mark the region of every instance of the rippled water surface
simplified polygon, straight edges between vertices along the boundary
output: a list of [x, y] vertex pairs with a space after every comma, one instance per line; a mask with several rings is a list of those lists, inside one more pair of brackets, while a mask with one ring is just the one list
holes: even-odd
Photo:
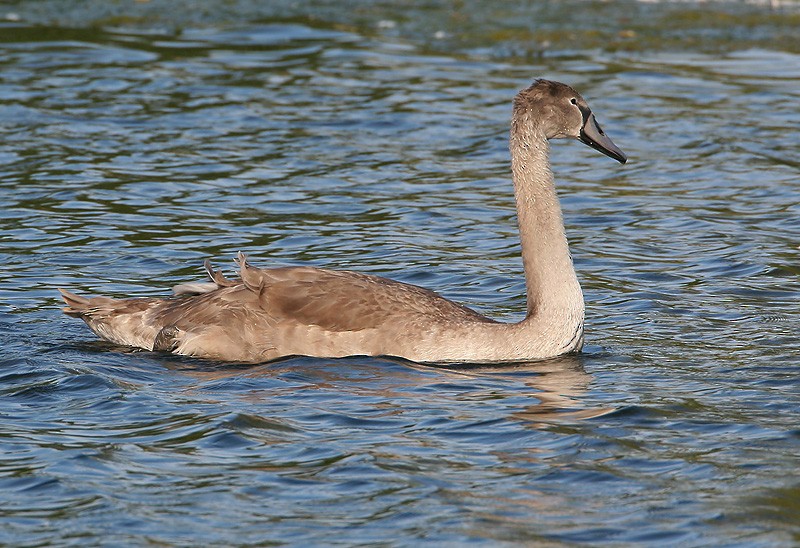
[[[39, 2], [6, 10], [0, 36], [0, 544], [37, 545], [463, 544], [608, 544], [789, 546], [800, 542], [800, 377], [797, 341], [800, 327], [800, 108], [800, 46], [784, 30], [798, 16], [791, 4], [774, 9], [739, 3], [705, 5], [564, 3], [588, 11], [574, 26], [559, 3], [532, 7], [528, 22], [520, 5], [469, 3], [460, 11], [445, 3], [403, 10], [361, 2], [352, 9], [331, 4], [305, 15], [259, 10], [247, 3], [205, 3], [178, 16], [156, 1], [118, 13], [119, 4]], [[520, 320], [525, 305], [506, 146], [511, 97], [540, 75], [571, 83], [588, 99], [604, 128], [632, 159], [624, 167], [575, 142], [554, 144], [552, 157], [572, 250], [587, 302], [586, 347], [581, 355], [541, 363], [504, 367], [436, 368], [390, 359], [291, 359], [255, 366], [231, 366], [121, 348], [99, 342], [81, 322], [62, 316], [55, 288], [112, 295], [166, 295], [173, 284], [201, 278], [205, 257], [229, 271], [236, 251], [247, 251], [256, 265], [311, 264], [380, 274], [431, 288], [500, 320]], [[604, 9], [609, 23], [594, 33], [589, 22]], [[650, 17], [629, 19], [630, 8]]]

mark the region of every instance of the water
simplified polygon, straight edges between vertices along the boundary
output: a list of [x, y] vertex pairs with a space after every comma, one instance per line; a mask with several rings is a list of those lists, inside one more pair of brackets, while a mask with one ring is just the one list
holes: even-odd
[[[586, 4], [576, 27], [584, 30], [603, 9], [610, 24], [594, 33], [572, 30], [561, 3], [530, 8], [551, 43], [527, 49], [528, 23], [513, 26], [523, 7], [498, 3], [497, 18], [482, 22], [481, 3], [454, 15], [446, 3], [402, 11], [378, 4], [324, 7], [312, 16], [244, 3], [166, 11], [158, 2], [135, 4], [126, 15], [117, 4], [40, 2], [8, 12], [0, 31], [0, 265], [0, 543], [13, 545], [448, 544], [608, 544], [786, 546], [800, 543], [800, 384], [798, 380], [800, 197], [797, 142], [800, 50], [785, 31], [798, 13], [737, 4]], [[508, 172], [507, 125], [512, 95], [537, 75], [568, 81], [586, 96], [606, 130], [632, 159], [624, 167], [577, 143], [556, 143], [552, 156], [572, 249], [587, 301], [587, 348], [578, 356], [514, 367], [442, 369], [388, 359], [292, 359], [251, 367], [236, 367], [114, 347], [96, 340], [83, 324], [61, 315], [54, 287], [114, 295], [164, 295], [173, 284], [200, 278], [206, 256], [230, 272], [235, 251], [248, 251], [257, 265], [309, 264], [361, 270], [431, 287], [498, 319], [518, 320], [525, 304]], [[631, 8], [650, 15], [651, 26], [625, 19]]]

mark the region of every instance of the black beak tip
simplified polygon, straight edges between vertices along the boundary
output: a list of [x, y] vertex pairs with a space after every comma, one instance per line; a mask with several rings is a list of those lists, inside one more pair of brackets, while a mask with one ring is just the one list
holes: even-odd
[[591, 131], [596, 135], [591, 135], [583, 128], [578, 139], [585, 144], [607, 156], [618, 161], [619, 163], [623, 164], [627, 163], [628, 158], [624, 152], [620, 149], [603, 133]]

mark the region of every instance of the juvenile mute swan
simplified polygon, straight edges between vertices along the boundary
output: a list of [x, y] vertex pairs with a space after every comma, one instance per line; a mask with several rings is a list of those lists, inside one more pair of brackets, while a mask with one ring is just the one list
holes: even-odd
[[568, 85], [539, 79], [514, 98], [510, 137], [511, 164], [527, 291], [527, 316], [519, 323], [500, 323], [420, 287], [370, 275], [308, 267], [258, 269], [249, 265], [244, 254], [238, 254], [241, 279], [229, 280], [205, 263], [212, 284], [188, 284], [175, 289], [197, 293], [162, 299], [144, 298], [117, 300], [105, 297], [87, 298], [60, 290], [67, 305], [63, 312], [82, 318], [97, 335], [116, 344], [232, 362], [261, 362], [292, 355], [335, 357], [358, 355], [382, 355], [402, 357], [415, 362], [506, 362], [543, 359], [581, 350], [583, 342], [584, 301], [571, 259], [549, 161], [549, 139], [574, 138], [624, 164], [628, 158], [604, 133], [584, 99]]

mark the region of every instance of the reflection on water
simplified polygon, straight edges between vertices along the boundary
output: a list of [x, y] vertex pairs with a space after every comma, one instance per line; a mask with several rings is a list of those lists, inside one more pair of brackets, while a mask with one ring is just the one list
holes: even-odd
[[[90, 30], [31, 25], [24, 19], [60, 3], [40, 2], [16, 6], [23, 21], [0, 24], [0, 124], [5, 138], [0, 143], [0, 288], [0, 543], [12, 545], [87, 543], [232, 544], [377, 544], [389, 542], [557, 544], [791, 545], [800, 539], [795, 478], [799, 451], [797, 369], [799, 194], [796, 141], [799, 59], [782, 37], [795, 14], [736, 5], [543, 3], [534, 7], [531, 31], [509, 25], [523, 7], [494, 3], [453, 10], [445, 3], [403, 8], [406, 18], [380, 3], [320, 7], [315, 21], [247, 16], [271, 8], [245, 2], [187, 10], [182, 28], [148, 26], [148, 18], [109, 21]], [[518, 320], [525, 307], [508, 165], [507, 126], [512, 94], [538, 75], [567, 81], [582, 91], [632, 161], [620, 170], [572, 142], [553, 145], [553, 161], [572, 249], [587, 301], [587, 346], [582, 354], [545, 362], [502, 367], [436, 368], [390, 359], [315, 360], [299, 357], [253, 367], [229, 366], [112, 347], [60, 314], [54, 286], [115, 295], [164, 295], [173, 284], [200, 278], [206, 256], [221, 266], [242, 249], [265, 265], [306, 263], [371, 272], [430, 287], [500, 320]], [[156, 0], [131, 7], [139, 13], [167, 13]], [[768, 30], [777, 38], [770, 49], [751, 49]], [[98, 5], [88, 2], [63, 16], [79, 18]], [[600, 11], [608, 28], [590, 33]], [[652, 45], [686, 38], [680, 49]]]
[[[517, 389], [520, 409], [512, 413], [511, 417], [530, 424], [561, 422], [597, 417], [610, 412], [613, 408], [586, 408], [582, 397], [587, 391], [592, 378], [584, 370], [581, 359], [575, 355], [545, 361], [497, 366], [456, 366], [442, 367], [417, 364], [403, 360], [394, 360], [390, 363], [399, 363], [402, 367], [386, 367], [382, 360], [373, 366], [365, 365], [363, 359], [353, 358], [341, 360], [311, 360], [306, 362], [304, 371], [307, 383], [301, 389], [315, 391], [344, 386], [358, 394], [367, 393], [393, 402], [410, 396], [409, 391], [414, 392], [432, 383], [434, 389], [441, 383], [471, 382], [479, 385], [483, 379], [495, 377], [508, 379], [519, 385]], [[268, 378], [297, 377], [298, 359], [288, 359], [257, 366], [228, 366], [196, 367], [197, 360], [181, 360], [166, 366], [192, 378], [203, 384], [214, 381]], [[494, 390], [478, 391], [469, 393], [469, 401], [490, 401], [501, 397]], [[530, 401], [521, 402], [526, 395]]]
[[512, 413], [512, 417], [531, 424], [548, 423], [563, 423], [576, 420], [598, 417], [615, 410], [611, 408], [586, 408], [586, 403], [583, 397], [588, 391], [592, 378], [584, 369], [582, 359], [573, 354], [541, 362], [522, 363], [503, 366], [479, 366], [455, 371], [459, 374], [480, 378], [486, 375], [499, 375], [512, 378], [530, 389], [531, 403]]

